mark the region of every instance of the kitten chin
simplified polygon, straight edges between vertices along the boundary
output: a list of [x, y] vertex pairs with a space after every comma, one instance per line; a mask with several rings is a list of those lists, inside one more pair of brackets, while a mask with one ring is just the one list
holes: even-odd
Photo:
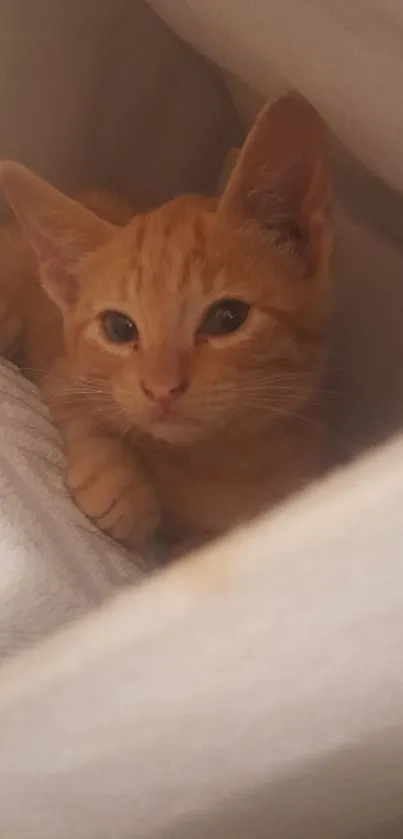
[[174, 446], [184, 446], [189, 447], [196, 444], [207, 437], [213, 436], [211, 431], [205, 427], [200, 423], [188, 421], [183, 421], [179, 418], [174, 418], [153, 422], [143, 427], [143, 432], [152, 440]]
[[178, 424], [174, 423], [155, 423], [148, 431], [149, 436], [158, 441], [164, 442], [173, 446], [191, 446], [204, 438], [204, 434], [201, 428]]

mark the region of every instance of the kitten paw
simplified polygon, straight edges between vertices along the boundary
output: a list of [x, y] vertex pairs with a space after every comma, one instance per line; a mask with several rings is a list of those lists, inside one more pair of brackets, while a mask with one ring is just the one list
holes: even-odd
[[152, 489], [135, 458], [134, 454], [117, 440], [105, 438], [77, 442], [70, 453], [66, 477], [66, 484], [78, 507], [103, 531], [118, 541], [131, 547], [141, 545], [154, 534], [158, 527], [160, 519], [158, 506]]

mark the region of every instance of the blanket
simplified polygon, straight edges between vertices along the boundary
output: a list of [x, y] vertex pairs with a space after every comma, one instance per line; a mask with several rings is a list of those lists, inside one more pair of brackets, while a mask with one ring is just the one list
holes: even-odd
[[0, 656], [9, 655], [98, 606], [124, 586], [137, 583], [143, 578], [146, 566], [144, 561], [119, 547], [101, 533], [81, 514], [67, 494], [62, 478], [64, 460], [59, 437], [35, 387], [9, 364], [2, 362], [0, 366], [0, 553]]

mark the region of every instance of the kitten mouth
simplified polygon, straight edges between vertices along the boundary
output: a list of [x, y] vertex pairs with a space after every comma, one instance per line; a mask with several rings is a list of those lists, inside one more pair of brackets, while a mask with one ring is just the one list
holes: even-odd
[[163, 406], [162, 404], [154, 414], [151, 419], [151, 425], [160, 424], [170, 424], [178, 422], [178, 418], [172, 410], [170, 405]]
[[161, 407], [153, 413], [149, 420], [149, 426], [150, 432], [158, 434], [159, 430], [163, 430], [165, 427], [170, 428], [179, 425], [179, 417], [168, 407]]
[[155, 419], [150, 422], [150, 429], [152, 433], [155, 430], [162, 429], [166, 427], [170, 428], [170, 427], [178, 425], [178, 423], [172, 415], [166, 415], [168, 416], [159, 417]]

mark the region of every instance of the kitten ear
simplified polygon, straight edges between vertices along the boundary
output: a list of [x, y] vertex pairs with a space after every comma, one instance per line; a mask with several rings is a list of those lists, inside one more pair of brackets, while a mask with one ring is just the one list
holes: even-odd
[[114, 229], [76, 201], [64, 195], [27, 169], [21, 165], [11, 162], [5, 162], [0, 165], [0, 180], [10, 204], [22, 228], [23, 233], [38, 258], [42, 285], [48, 294], [61, 309], [65, 310], [72, 306], [76, 300], [78, 289], [77, 263], [87, 253], [101, 246]]
[[331, 244], [331, 229], [328, 213], [331, 190], [331, 178], [325, 125], [313, 107], [302, 97], [296, 94], [290, 94], [263, 109], [247, 139], [220, 203], [218, 212], [229, 213], [243, 224], [248, 220], [257, 225], [261, 232], [269, 234], [272, 241], [287, 245], [302, 258], [307, 273], [313, 274], [329, 260]]

